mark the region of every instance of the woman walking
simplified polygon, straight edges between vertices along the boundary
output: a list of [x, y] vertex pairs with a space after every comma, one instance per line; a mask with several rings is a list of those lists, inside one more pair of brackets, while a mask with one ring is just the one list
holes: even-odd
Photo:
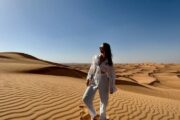
[[87, 87], [83, 96], [83, 101], [88, 109], [90, 115], [92, 120], [97, 120], [98, 115], [97, 115], [95, 110], [93, 106], [93, 100], [97, 89], [99, 90], [100, 102], [100, 120], [106, 120], [106, 108], [108, 104], [109, 93], [112, 94], [116, 91], [117, 91], [115, 84], [115, 73], [114, 71], [112, 57], [110, 45], [107, 43], [103, 43], [100, 47], [100, 54], [93, 57], [92, 63], [88, 72], [87, 79]]

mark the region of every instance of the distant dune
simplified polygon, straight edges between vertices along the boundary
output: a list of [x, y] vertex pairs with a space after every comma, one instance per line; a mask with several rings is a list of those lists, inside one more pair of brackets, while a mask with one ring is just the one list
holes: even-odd
[[[13, 64], [13, 66], [10, 66], [16, 68], [15, 69], [14, 72], [31, 73], [41, 74], [48, 75], [64, 76], [75, 77], [81, 78], [85, 78], [87, 74], [81, 71], [80, 71], [73, 69], [69, 66], [64, 65], [47, 61], [39, 59], [35, 57], [24, 53], [8, 52], [3, 52], [5, 53], [0, 53], [0, 62], [4, 63]], [[13, 71], [13, 68], [11, 69], [7, 68], [7, 71]], [[18, 66], [22, 67], [21, 68], [20, 70]], [[22, 65], [23, 63], [23, 67]]]
[[64, 67], [52, 66], [48, 67], [45, 67], [37, 69], [30, 70], [28, 71], [23, 71], [29, 73], [43, 74], [50, 75], [65, 76], [74, 77], [81, 78], [85, 78], [87, 74], [83, 72], [73, 69]]
[[[86, 87], [85, 80], [90, 64], [73, 64], [65, 65], [46, 61], [24, 53], [10, 52], [2, 52], [0, 55], [0, 120], [72, 120], [80, 120], [83, 110], [84, 110], [83, 116], [85, 120], [89, 120], [87, 111], [81, 99]], [[110, 96], [107, 111], [110, 120], [180, 120], [180, 64], [161, 64], [149, 63], [147, 64], [144, 63], [140, 64], [115, 64], [116, 78], [116, 84], [119, 90], [114, 94]], [[97, 91], [94, 102], [95, 108], [99, 113], [99, 96]]]

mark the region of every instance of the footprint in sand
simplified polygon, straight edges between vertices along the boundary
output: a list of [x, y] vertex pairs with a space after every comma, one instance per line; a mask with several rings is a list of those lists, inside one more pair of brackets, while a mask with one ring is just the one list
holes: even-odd
[[[82, 105], [79, 106], [79, 107], [81, 111], [80, 114], [80, 120], [91, 120], [90, 114], [89, 114], [87, 109], [86, 106]], [[110, 120], [109, 117], [109, 116], [105, 117], [108, 119], [106, 120]], [[98, 117], [96, 120], [99, 120], [99, 114]]]
[[87, 106], [81, 105], [79, 107], [81, 111], [80, 112], [80, 120], [91, 120], [91, 118], [86, 107]]

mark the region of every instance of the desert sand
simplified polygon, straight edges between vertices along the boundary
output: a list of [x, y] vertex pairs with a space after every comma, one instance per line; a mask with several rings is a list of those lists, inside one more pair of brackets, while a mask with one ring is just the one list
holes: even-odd
[[[85, 80], [90, 64], [67, 64], [65, 65], [42, 60], [27, 54], [12, 52], [2, 52], [0, 55], [0, 120], [78, 120], [82, 117], [87, 120], [89, 119], [87, 111], [82, 101], [82, 96], [86, 88]], [[116, 83], [118, 90], [115, 94], [110, 95], [107, 111], [110, 120], [180, 120], [180, 64], [166, 64], [144, 63], [142, 64], [115, 64], [116, 78]], [[98, 91], [93, 102], [98, 113], [99, 111], [99, 97]]]

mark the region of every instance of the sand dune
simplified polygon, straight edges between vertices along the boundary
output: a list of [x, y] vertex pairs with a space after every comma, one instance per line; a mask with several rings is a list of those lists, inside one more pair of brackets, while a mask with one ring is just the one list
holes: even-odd
[[33, 63], [34, 64], [48, 64], [64, 67], [68, 67], [68, 66], [61, 64], [48, 61], [40, 59], [31, 55], [23, 53], [15, 52], [1, 52], [0, 54], [0, 58], [3, 58], [1, 59], [0, 60], [0, 62], [4, 62], [8, 63], [6, 62], [19, 63], [24, 63], [29, 64], [27, 63], [31, 64]]
[[[63, 65], [38, 59], [38, 58], [26, 54], [10, 52], [12, 53], [0, 53], [0, 120], [72, 120], [79, 120], [84, 109], [84, 119], [89, 120], [88, 114], [81, 99], [86, 87], [85, 84], [85, 80], [86, 74], [90, 65], [84, 64]], [[116, 82], [118, 89], [116, 93], [110, 96], [107, 112], [110, 120], [180, 120], [180, 79], [179, 77], [180, 65], [176, 64], [129, 64], [115, 65], [117, 78]], [[99, 97], [98, 91], [93, 102], [98, 113], [99, 111]]]
[[42, 74], [46, 75], [44, 74], [49, 75], [64, 76], [67, 76], [80, 78], [84, 78], [88, 75], [86, 73], [73, 69], [68, 68], [64, 67], [52, 66], [48, 66], [50, 67], [45, 67], [37, 69], [30, 70], [24, 71], [21, 72], [30, 73]]
[[[23, 53], [8, 52], [6, 53], [0, 53], [1, 58], [4, 58], [2, 59], [0, 59], [1, 71], [3, 72], [7, 71], [5, 72], [25, 73], [32, 73], [37, 74], [50, 75], [63, 76], [67, 76], [81, 78], [85, 78], [87, 74], [84, 72], [73, 69], [69, 66], [64, 65], [47, 61], [39, 59], [30, 55]], [[5, 60], [3, 59], [5, 58]], [[8, 66], [7, 64], [8, 62]]]
[[139, 83], [144, 84], [151, 84], [157, 81], [156, 78], [150, 76], [146, 74], [136, 74], [131, 77], [131, 78], [135, 80]]

